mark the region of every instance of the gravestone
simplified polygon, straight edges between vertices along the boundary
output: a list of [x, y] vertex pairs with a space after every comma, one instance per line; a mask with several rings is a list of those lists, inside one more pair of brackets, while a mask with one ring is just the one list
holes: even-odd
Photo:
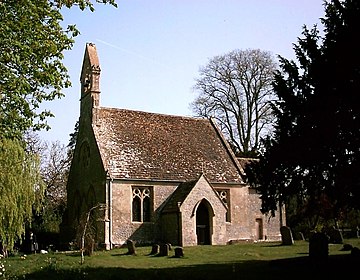
[[280, 229], [282, 241], [282, 245], [293, 245], [294, 243], [294, 242], [291, 230], [290, 228], [286, 226], [282, 226]]
[[184, 256], [183, 252], [183, 248], [181, 247], [177, 247], [177, 249], [176, 247], [174, 251], [175, 253], [175, 258], [179, 258]]
[[342, 233], [339, 229], [333, 228], [329, 230], [327, 234], [328, 234], [329, 238], [329, 243], [336, 244], [343, 244], [343, 238]]
[[302, 232], [295, 232], [294, 235], [294, 240], [301, 240], [301, 241], [305, 240], [304, 236]]
[[134, 255], [136, 254], [135, 247], [135, 241], [133, 241], [129, 239], [130, 240], [127, 240], [128, 255]]
[[159, 253], [159, 248], [161, 247], [157, 244], [153, 244], [152, 247], [152, 251], [151, 249], [150, 255], [155, 255]]
[[161, 244], [160, 246], [160, 250], [159, 255], [162, 256], [168, 256], [169, 254], [169, 245], [167, 244]]
[[312, 261], [318, 261], [316, 262], [322, 261], [326, 261], [328, 258], [329, 252], [328, 243], [329, 245], [329, 240], [327, 235], [323, 233], [317, 232], [313, 233], [309, 240], [309, 256]]

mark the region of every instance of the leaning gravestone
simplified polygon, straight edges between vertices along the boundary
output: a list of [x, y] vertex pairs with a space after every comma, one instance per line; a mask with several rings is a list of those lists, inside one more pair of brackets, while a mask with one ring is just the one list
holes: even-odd
[[299, 240], [304, 241], [305, 239], [305, 238], [302, 232], [295, 232], [293, 238], [294, 236], [294, 240]]
[[312, 261], [320, 262], [325, 261], [328, 259], [329, 252], [328, 243], [329, 245], [329, 240], [327, 235], [323, 233], [317, 232], [310, 237], [309, 242], [309, 256]]
[[291, 230], [290, 228], [286, 226], [282, 226], [280, 229], [282, 241], [282, 245], [293, 245], [294, 243], [294, 242]]
[[129, 239], [130, 240], [127, 240], [128, 255], [134, 255], [136, 254], [135, 249], [135, 242]]

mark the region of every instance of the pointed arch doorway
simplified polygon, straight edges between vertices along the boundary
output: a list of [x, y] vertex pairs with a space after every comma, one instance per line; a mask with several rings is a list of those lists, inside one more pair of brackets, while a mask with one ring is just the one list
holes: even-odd
[[213, 216], [212, 213], [212, 209], [210, 204], [204, 199], [203, 199], [198, 206], [196, 212], [196, 224], [197, 244], [200, 245], [211, 245], [211, 232], [212, 222], [211, 217]]

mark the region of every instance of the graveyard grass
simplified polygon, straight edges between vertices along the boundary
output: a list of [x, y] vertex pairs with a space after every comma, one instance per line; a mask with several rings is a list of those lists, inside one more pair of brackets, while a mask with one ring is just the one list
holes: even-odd
[[[329, 244], [329, 258], [325, 261], [313, 262], [308, 258], [309, 243], [305, 241], [295, 241], [294, 245], [285, 246], [278, 242], [243, 243], [223, 246], [197, 246], [184, 248], [184, 258], [174, 258], [174, 246], [170, 252], [168, 257], [149, 255], [152, 247], [136, 247], [136, 255], [128, 255], [126, 248], [114, 249], [110, 251], [95, 251], [92, 256], [85, 256], [85, 263], [80, 265], [80, 252], [62, 252], [43, 254], [35, 254], [24, 256], [20, 254], [0, 260], [4, 265], [5, 269], [4, 274], [0, 275], [0, 279], [99, 279], [103, 280], [110, 279], [185, 279], [189, 280], [196, 279], [287, 279], [310, 279], [329, 277], [350, 277], [354, 273], [358, 274], [360, 270], [360, 259], [353, 257], [349, 251], [342, 251], [343, 244]], [[360, 248], [360, 239], [345, 239], [344, 243]]]

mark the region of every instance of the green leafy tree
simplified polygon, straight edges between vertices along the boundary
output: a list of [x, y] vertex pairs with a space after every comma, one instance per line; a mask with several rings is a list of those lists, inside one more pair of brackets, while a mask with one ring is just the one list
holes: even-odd
[[[273, 135], [264, 140], [265, 150], [260, 157], [260, 161], [247, 166], [248, 181], [261, 193], [263, 211], [275, 213], [278, 205], [289, 201], [299, 209], [306, 210], [307, 216], [313, 218], [317, 215], [324, 220], [336, 219], [349, 209], [360, 209], [360, 55], [358, 47], [353, 40], [360, 35], [360, 2], [352, 0], [340, 1], [334, 0], [329, 2], [324, 2], [325, 16], [322, 20], [324, 27], [324, 35], [320, 36], [316, 26], [310, 30], [304, 27], [303, 36], [294, 47], [298, 63], [281, 58], [281, 70], [275, 75], [274, 90], [280, 100], [273, 105], [276, 115], [276, 127]], [[317, 223], [312, 223], [314, 229]]]
[[[0, 215], [1, 219], [0, 238], [1, 243], [11, 248], [16, 240], [24, 233], [25, 225], [30, 219], [34, 209], [37, 209], [45, 188], [40, 173], [39, 156], [27, 148], [25, 138], [26, 131], [31, 130], [49, 129], [47, 118], [54, 115], [48, 110], [40, 111], [40, 104], [46, 101], [52, 101], [63, 96], [62, 90], [71, 85], [66, 67], [62, 63], [64, 51], [72, 49], [74, 38], [80, 33], [73, 24], [64, 28], [60, 25], [63, 19], [61, 9], [67, 7], [77, 6], [82, 10], [88, 9], [94, 12], [94, 3], [90, 0], [1, 0], [0, 5], [0, 15], [1, 19], [0, 30], [0, 134]], [[93, 2], [116, 5], [114, 0], [98, 0]]]
[[41, 178], [39, 165], [40, 161], [38, 155], [34, 153], [26, 152], [21, 141], [16, 140], [6, 139], [0, 139], [0, 196], [1, 200], [0, 207], [0, 241], [9, 248], [11, 249], [16, 241], [24, 234], [26, 223], [31, 221], [33, 210], [39, 210], [41, 200], [45, 187]]
[[[76, 5], [83, 9], [88, 8], [93, 11], [94, 7], [91, 1], [85, 0], [70, 1], [54, 0], [5, 0], [0, 2], [0, 14], [1, 18], [0, 35], [0, 136], [8, 138], [21, 138], [23, 132], [30, 128], [37, 129], [49, 128], [46, 119], [54, 115], [48, 110], [39, 110], [40, 104], [45, 101], [51, 101], [63, 96], [62, 90], [71, 85], [67, 70], [62, 61], [64, 51], [72, 48], [75, 37], [79, 32], [73, 24], [64, 28], [60, 25], [63, 19], [60, 8]], [[105, 0], [97, 2], [115, 4], [114, 0]]]

